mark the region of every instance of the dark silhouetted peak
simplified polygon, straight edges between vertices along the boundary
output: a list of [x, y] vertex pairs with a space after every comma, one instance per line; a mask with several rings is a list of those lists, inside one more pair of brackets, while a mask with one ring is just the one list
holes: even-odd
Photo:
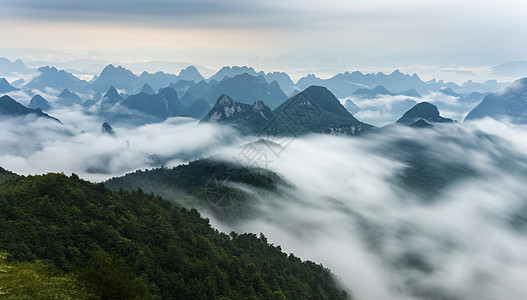
[[105, 134], [114, 135], [115, 135], [115, 133], [112, 127], [109, 123], [105, 122], [102, 125], [101, 132]]
[[438, 108], [434, 105], [428, 102], [422, 102], [417, 104], [405, 113], [396, 123], [406, 125], [410, 125], [421, 119], [429, 123], [448, 123], [455, 122], [451, 119], [441, 117]]
[[145, 83], [142, 89], [141, 88], [141, 93], [143, 93], [149, 95], [154, 95], [155, 93], [155, 92], [152, 88], [148, 83]]
[[166, 97], [172, 99], [177, 100], [178, 98], [177, 92], [172, 88], [171, 87], [168, 87], [161, 89], [159, 92], [160, 95], [164, 95]]
[[122, 98], [116, 89], [112, 86], [108, 89], [108, 90], [104, 96], [104, 98], [113, 99], [122, 99]]
[[14, 87], [4, 78], [0, 78], [0, 93], [7, 93], [9, 92], [18, 90], [18, 89]]
[[26, 107], [15, 100], [8, 96], [4, 96], [0, 98], [0, 115], [5, 115], [13, 117], [19, 116], [23, 116], [33, 114], [38, 117], [42, 117], [51, 119], [61, 123], [59, 120], [44, 113], [42, 111], [40, 108], [35, 109], [31, 109]]
[[39, 95], [35, 95], [30, 101], [28, 108], [33, 109], [40, 109], [43, 111], [48, 111], [52, 109], [52, 107], [50, 103], [41, 96]]

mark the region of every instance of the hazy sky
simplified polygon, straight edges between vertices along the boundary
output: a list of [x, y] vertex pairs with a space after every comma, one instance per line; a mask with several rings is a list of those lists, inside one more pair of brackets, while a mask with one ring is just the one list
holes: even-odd
[[278, 0], [217, 0], [153, 0], [149, 1], [129, 0], [93, 0], [87, 1], [65, 0], [0, 0], [0, 55], [12, 58], [63, 60], [75, 58], [91, 58], [121, 61], [139, 61], [162, 60], [190, 62], [214, 68], [224, 65], [238, 65], [247, 64], [266, 69], [297, 69], [340, 70], [371, 66], [388, 67], [416, 64], [423, 65], [454, 66], [496, 65], [508, 60], [527, 60], [527, 3], [522, 0], [489, 1], [483, 0], [360, 0], [349, 1]]

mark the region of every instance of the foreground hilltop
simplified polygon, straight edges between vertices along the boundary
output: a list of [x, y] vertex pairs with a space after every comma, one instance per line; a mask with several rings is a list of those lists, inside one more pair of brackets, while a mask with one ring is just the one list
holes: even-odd
[[[349, 295], [338, 287], [329, 271], [321, 266], [283, 253], [280, 248], [269, 244], [263, 235], [232, 233], [228, 235], [218, 232], [196, 211], [176, 207], [161, 198], [138, 191], [131, 192], [111, 192], [102, 184], [95, 184], [79, 179], [76, 175], [50, 174], [39, 176], [18, 176], [0, 168], [0, 253], [0, 266], [8, 270], [0, 275], [0, 282], [17, 282], [16, 286], [3, 290], [8, 297], [28, 298], [52, 294], [54, 298], [99, 299], [212, 299], [216, 298], [231, 299], [346, 299]], [[25, 275], [28, 271], [35, 275], [33, 280]], [[4, 261], [6, 254], [9, 262]]]

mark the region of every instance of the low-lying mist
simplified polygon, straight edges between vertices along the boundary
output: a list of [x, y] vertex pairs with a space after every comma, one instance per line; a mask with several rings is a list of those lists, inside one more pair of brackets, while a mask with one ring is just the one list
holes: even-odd
[[[527, 205], [527, 146], [527, 128], [489, 120], [485, 120], [478, 123], [440, 126], [435, 129], [416, 130], [408, 128], [393, 128], [382, 133], [353, 138], [315, 135], [296, 139], [267, 167], [281, 175], [295, 187], [284, 187], [279, 198], [255, 198], [262, 216], [236, 226], [223, 224], [214, 219], [212, 224], [226, 231], [263, 232], [271, 242], [281, 245], [283, 250], [323, 264], [334, 272], [358, 299], [527, 299], [527, 288], [523, 282], [527, 276], [527, 240], [525, 234], [525, 217]], [[237, 157], [239, 150], [235, 149], [224, 157]]]
[[[247, 164], [256, 163], [281, 175], [290, 185], [281, 187], [280, 196], [266, 197], [253, 194], [260, 216], [237, 225], [227, 225], [211, 218], [212, 224], [223, 231], [264, 233], [269, 241], [302, 258], [321, 263], [332, 270], [357, 299], [527, 299], [527, 255], [526, 223], [527, 205], [527, 127], [485, 119], [475, 123], [447, 125], [418, 130], [405, 127], [394, 127], [356, 138], [315, 135], [283, 140], [285, 149], [270, 151]], [[130, 128], [114, 126], [115, 136], [101, 133], [101, 119], [69, 110], [53, 112], [65, 125], [51, 120], [17, 117], [0, 121], [4, 133], [0, 137], [0, 166], [20, 174], [56, 172], [75, 173], [88, 180], [101, 181], [138, 169], [176, 165], [202, 157], [219, 154], [226, 159], [243, 163], [248, 156], [240, 146], [259, 137], [242, 137], [227, 127], [205, 124], [186, 118], [173, 118], [161, 123]]]
[[227, 145], [240, 143], [240, 137], [233, 131], [226, 127], [213, 126], [209, 124], [197, 124], [196, 120], [188, 118], [171, 118], [162, 123], [149, 124], [131, 128], [114, 126], [115, 135], [104, 134], [101, 129], [102, 121], [97, 118], [72, 109], [62, 109], [49, 112], [54, 116], [58, 117], [64, 124], [31, 115], [24, 117], [7, 118], [0, 121], [3, 132], [0, 136], [0, 166], [20, 174], [39, 174], [51, 172], [77, 173], [80, 177], [93, 181], [103, 181], [114, 176], [119, 176], [135, 170], [162, 166], [173, 166], [213, 154]]

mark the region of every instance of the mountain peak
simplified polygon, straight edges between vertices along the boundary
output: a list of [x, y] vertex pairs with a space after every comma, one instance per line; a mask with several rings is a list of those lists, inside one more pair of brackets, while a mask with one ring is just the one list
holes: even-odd
[[121, 97], [118, 92], [115, 88], [116, 87], [111, 86], [108, 90], [104, 96], [104, 97], [109, 98], [121, 98]]
[[0, 115], [5, 115], [14, 117], [19, 116], [24, 116], [28, 115], [33, 114], [38, 117], [42, 117], [52, 119], [60, 123], [62, 123], [59, 120], [44, 113], [42, 111], [40, 108], [32, 109], [26, 107], [18, 102], [12, 98], [6, 95], [7, 96], [0, 97]]
[[441, 117], [438, 108], [434, 105], [428, 102], [422, 102], [417, 104], [405, 113], [396, 123], [406, 125], [410, 125], [421, 119], [429, 123], [450, 123], [455, 122], [451, 119]]
[[149, 95], [154, 95], [155, 93], [155, 92], [152, 88], [148, 83], [145, 83], [143, 86], [142, 90], [141, 88], [141, 93], [143, 93]]
[[101, 131], [102, 133], [112, 135], [112, 136], [116, 134], [115, 133], [112, 127], [109, 123], [105, 122], [102, 124]]
[[73, 93], [68, 89], [64, 89], [59, 95], [58, 97], [61, 98], [71, 97], [75, 94]]
[[31, 99], [29, 104], [28, 107], [28, 108], [32, 109], [36, 109], [38, 108], [44, 111], [48, 111], [52, 109], [52, 107], [48, 101], [44, 99], [41, 95], [37, 94]]
[[18, 90], [18, 89], [14, 87], [4, 78], [0, 78], [0, 93], [7, 93], [13, 91]]

